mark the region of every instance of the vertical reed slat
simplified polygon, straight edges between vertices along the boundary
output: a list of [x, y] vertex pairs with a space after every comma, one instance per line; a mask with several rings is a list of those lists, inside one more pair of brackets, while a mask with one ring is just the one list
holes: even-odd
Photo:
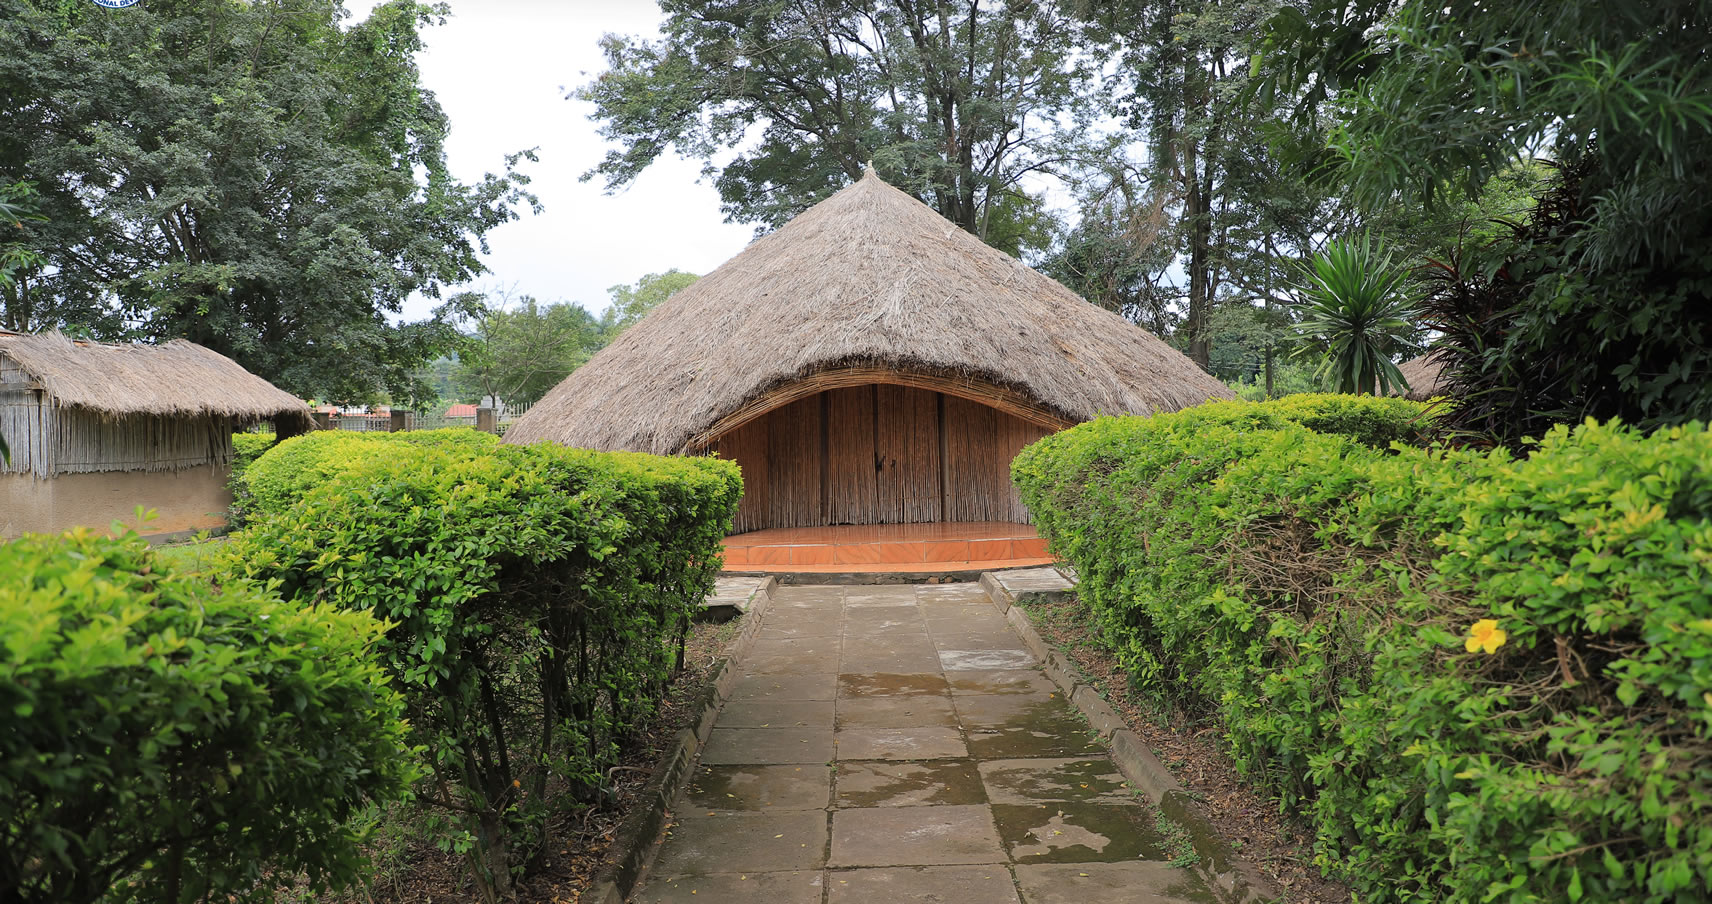
[[770, 486], [768, 527], [793, 527], [816, 526], [821, 516], [822, 430], [820, 397], [812, 396], [779, 409], [769, 416], [768, 453]]
[[742, 470], [745, 492], [733, 525], [734, 532], [739, 533], [762, 529], [769, 525], [769, 492], [772, 482], [768, 468], [768, 428], [772, 419], [771, 415], [756, 419], [719, 439], [714, 450], [723, 458], [736, 461]]
[[880, 523], [877, 497], [874, 392], [870, 386], [829, 390], [825, 395], [827, 403], [826, 437], [827, 491], [829, 503], [827, 524], [867, 524]]

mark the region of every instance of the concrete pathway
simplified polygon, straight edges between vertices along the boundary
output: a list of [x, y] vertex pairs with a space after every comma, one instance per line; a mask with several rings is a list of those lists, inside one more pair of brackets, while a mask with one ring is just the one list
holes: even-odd
[[911, 586], [789, 586], [777, 588], [729, 703], [720, 715], [684, 797], [675, 803], [671, 829], [634, 901], [778, 904], [888, 904], [892, 902], [955, 902], [959, 904], [1170, 904], [1216, 900], [1192, 870], [1171, 867], [1147, 800], [1127, 786], [1083, 719], [1069, 706], [976, 584]]

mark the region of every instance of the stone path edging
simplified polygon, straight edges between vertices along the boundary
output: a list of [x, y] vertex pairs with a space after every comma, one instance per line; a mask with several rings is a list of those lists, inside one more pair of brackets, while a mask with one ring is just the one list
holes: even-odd
[[1200, 861], [1193, 868], [1227, 904], [1256, 904], [1281, 898], [1282, 891], [1256, 865], [1240, 859], [1196, 805], [1193, 797], [1094, 689], [1078, 680], [1079, 671], [1056, 650], [1046, 644], [1021, 608], [1030, 602], [1060, 602], [1073, 590], [1046, 589], [1012, 592], [990, 571], [978, 579], [993, 604], [1005, 617], [1011, 628], [1042, 664], [1043, 671], [1109, 744], [1112, 761], [1134, 788], [1143, 792], [1169, 819], [1183, 827]]
[[679, 795], [702, 746], [706, 743], [720, 710], [731, 693], [737, 678], [736, 664], [753, 641], [771, 601], [771, 591], [778, 583], [777, 578], [768, 575], [748, 601], [744, 627], [715, 665], [712, 679], [700, 694], [701, 712], [693, 728], [681, 730], [671, 749], [658, 762], [634, 809], [621, 822], [610, 850], [583, 900], [589, 904], [623, 904], [656, 851], [669, 808]]

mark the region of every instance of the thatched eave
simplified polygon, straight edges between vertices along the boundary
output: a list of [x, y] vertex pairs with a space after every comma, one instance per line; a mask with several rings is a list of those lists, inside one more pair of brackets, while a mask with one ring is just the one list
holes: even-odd
[[1118, 316], [1093, 305], [1014, 258], [987, 246], [871, 172], [669, 299], [555, 388], [507, 432], [507, 442], [550, 440], [573, 446], [669, 453], [692, 451], [723, 431], [817, 386], [828, 388], [857, 378], [933, 388], [993, 405], [1042, 426], [1060, 427], [1104, 414], [1150, 414], [1232, 396], [1226, 387], [1162, 341]]
[[0, 358], [11, 360], [56, 407], [86, 411], [108, 420], [137, 415], [226, 418], [242, 425], [266, 420], [304, 430], [312, 422], [307, 404], [210, 349], [179, 339], [160, 345], [96, 343], [74, 340], [57, 333], [29, 335], [0, 334]]

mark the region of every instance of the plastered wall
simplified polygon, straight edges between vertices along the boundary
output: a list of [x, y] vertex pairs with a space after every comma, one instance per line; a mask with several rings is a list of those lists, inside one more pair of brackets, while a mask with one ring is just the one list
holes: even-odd
[[[148, 536], [214, 528], [225, 525], [225, 513], [232, 499], [225, 485], [230, 472], [224, 468], [201, 467], [175, 472], [109, 472], [60, 475], [44, 481], [27, 474], [0, 474], [0, 539], [9, 539], [26, 532], [57, 533], [79, 526], [106, 530], [116, 519]], [[155, 510], [158, 517], [139, 526], [133, 512], [138, 504]]]

